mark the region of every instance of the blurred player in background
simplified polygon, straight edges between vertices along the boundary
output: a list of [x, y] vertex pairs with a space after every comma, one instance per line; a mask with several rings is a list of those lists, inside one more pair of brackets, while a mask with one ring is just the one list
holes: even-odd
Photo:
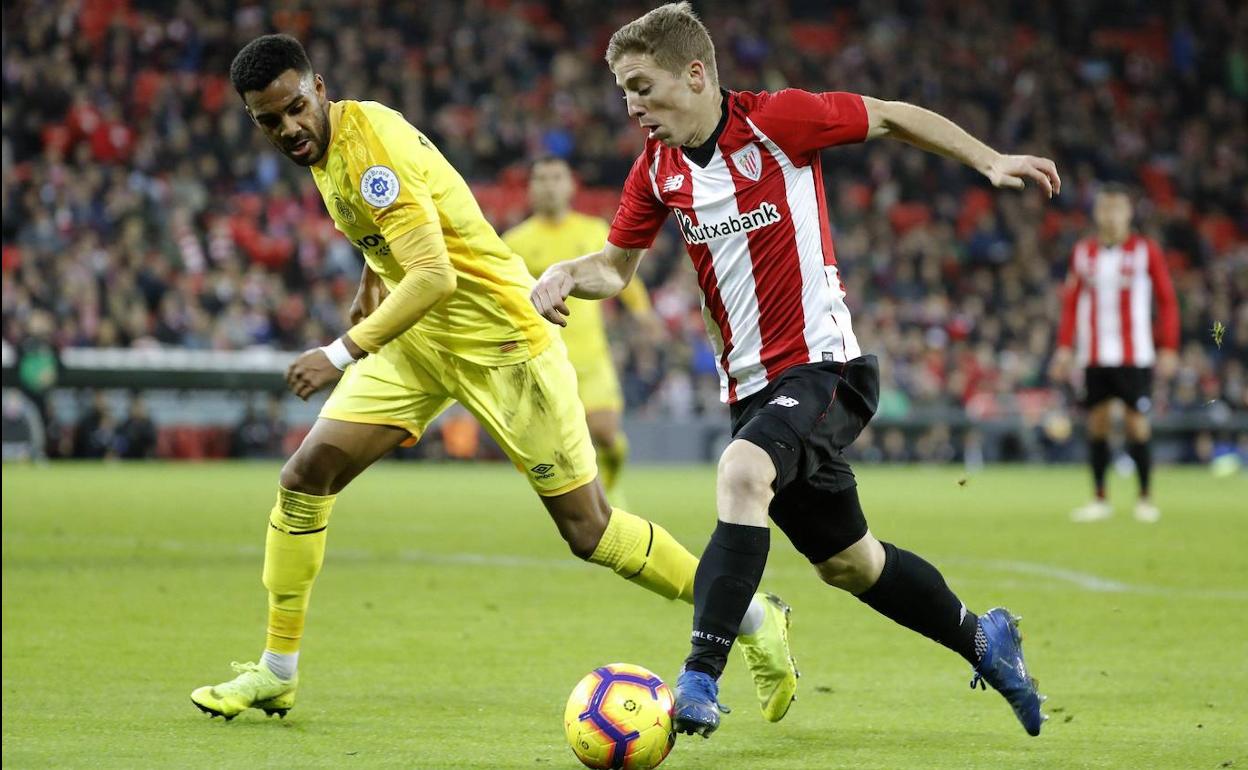
[[[570, 297], [568, 304], [570, 314], [562, 335], [577, 377], [578, 391], [583, 405], [604, 489], [609, 494], [613, 494], [628, 452], [627, 438], [620, 428], [623, 399], [611, 354], [600, 303]], [[554, 263], [572, 259], [599, 248], [609, 233], [609, 224], [603, 220], [574, 211], [571, 206], [576, 187], [571, 169], [564, 159], [546, 156], [535, 161], [530, 171], [528, 196], [533, 215], [502, 235], [504, 242], [523, 258], [534, 278]], [[641, 281], [632, 281], [618, 296], [632, 314], [649, 327], [654, 323], [647, 291]]]
[[1162, 513], [1150, 498], [1150, 416], [1154, 368], [1159, 379], [1166, 382], [1176, 373], [1179, 338], [1178, 305], [1161, 249], [1155, 241], [1130, 231], [1133, 213], [1129, 191], [1121, 185], [1107, 184], [1100, 189], [1094, 199], [1095, 236], [1079, 241], [1071, 254], [1056, 350], [1050, 373], [1055, 383], [1068, 381], [1074, 361], [1083, 369], [1089, 457], [1094, 483], [1095, 499], [1071, 512], [1075, 522], [1092, 522], [1110, 518], [1113, 509], [1106, 499], [1105, 481], [1110, 459], [1109, 437], [1114, 400], [1125, 403], [1126, 450], [1137, 468], [1139, 496], [1133, 514], [1141, 522], [1156, 522]]
[[[249, 707], [283, 715], [295, 704], [299, 650], [312, 586], [324, 558], [328, 521], [338, 493], [358, 474], [400, 444], [414, 442], [437, 415], [457, 400], [482, 423], [537, 492], [572, 552], [662, 596], [691, 602], [697, 560], [660, 526], [610, 505], [601, 490], [582, 406], [576, 396], [575, 375], [558, 334], [551, 333], [526, 298], [534, 279], [484, 218], [466, 183], [430, 141], [396, 112], [376, 102], [330, 101], [301, 44], [288, 35], [265, 35], [244, 46], [231, 65], [231, 79], [254, 123], [285, 157], [310, 170], [336, 227], [363, 252], [366, 263], [351, 314], [353, 326], [332, 344], [302, 353], [286, 372], [289, 388], [304, 400], [324, 386], [338, 383], [309, 433], [281, 471], [277, 500], [268, 518], [263, 577], [269, 596], [267, 639], [260, 662], [233, 665], [239, 676], [227, 682], [194, 690], [191, 700], [204, 712], [231, 718]], [[778, 687], [796, 678], [787, 644], [787, 616], [778, 600], [757, 596], [739, 629], [750, 636], [746, 654], [756, 681]]]
[[610, 40], [606, 58], [624, 95], [628, 115], [649, 131], [645, 147], [629, 173], [606, 245], [582, 258], [550, 267], [532, 293], [534, 304], [549, 320], [563, 325], [568, 295], [589, 299], [612, 296], [626, 286], [668, 215], [674, 214], [698, 276], [706, 325], [720, 368], [722, 399], [730, 405], [733, 439], [720, 458], [717, 475], [718, 522], [697, 570], [691, 649], [677, 683], [674, 720], [678, 731], [708, 735], [719, 725], [718, 685], [738, 623], [763, 573], [770, 546], [769, 515], [826, 583], [851, 593], [872, 609], [958, 653], [973, 666], [972, 686], [986, 681], [1004, 696], [1029, 734], [1038, 736], [1043, 718], [1035, 682], [1027, 673], [1015, 619], [1001, 607], [976, 616], [951, 590], [937, 568], [915, 554], [879, 540], [868, 530], [852, 470], [842, 452], [866, 426], [879, 404], [879, 370], [875, 356], [863, 354], [854, 335], [836, 262], [820, 170], [820, 149], [889, 136], [976, 168], [996, 187], [1020, 189], [1029, 181], [1051, 196], [1061, 190], [1054, 163], [1041, 157], [1001, 155], [948, 120], [916, 106], [839, 92], [813, 93], [794, 89], [755, 93], [720, 89], [711, 37], [687, 2], [664, 5], [619, 29]]

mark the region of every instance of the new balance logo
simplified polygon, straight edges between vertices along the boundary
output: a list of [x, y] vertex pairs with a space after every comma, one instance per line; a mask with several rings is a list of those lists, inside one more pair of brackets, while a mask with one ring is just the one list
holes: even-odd
[[683, 186], [685, 179], [685, 175], [681, 174], [676, 174], [678, 175], [668, 177], [664, 180], [661, 188], [662, 192], [672, 192], [679, 189]]
[[796, 399], [784, 395], [778, 396], [769, 401], [768, 404], [774, 404], [788, 408], [796, 407], [800, 402]]
[[682, 210], [674, 209], [684, 239], [690, 244], [701, 244], [714, 240], [762, 228], [781, 221], [782, 217], [777, 207], [769, 202], [763, 202], [756, 208], [728, 219], [722, 222], [697, 224]]

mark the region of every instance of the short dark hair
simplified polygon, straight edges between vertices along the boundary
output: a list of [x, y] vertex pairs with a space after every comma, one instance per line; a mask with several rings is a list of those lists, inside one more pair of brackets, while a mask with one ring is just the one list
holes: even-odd
[[285, 34], [269, 34], [254, 39], [241, 49], [233, 60], [230, 69], [230, 77], [233, 85], [241, 98], [249, 91], [262, 91], [285, 71], [293, 69], [304, 75], [311, 74], [314, 70], [303, 46], [295, 37]]
[[1102, 183], [1097, 189], [1097, 195], [1122, 195], [1132, 199], [1133, 193], [1131, 186], [1124, 182], [1115, 180]]

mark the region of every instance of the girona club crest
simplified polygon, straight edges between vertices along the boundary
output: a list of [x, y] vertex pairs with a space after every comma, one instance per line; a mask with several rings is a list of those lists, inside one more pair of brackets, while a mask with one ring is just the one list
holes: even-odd
[[760, 177], [762, 168], [761, 155], [756, 144], [752, 143], [732, 153], [731, 158], [735, 166], [740, 173], [752, 181], [758, 181]]

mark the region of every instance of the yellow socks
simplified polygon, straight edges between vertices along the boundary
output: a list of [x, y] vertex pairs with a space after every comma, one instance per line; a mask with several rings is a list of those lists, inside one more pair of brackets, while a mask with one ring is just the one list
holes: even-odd
[[266, 540], [263, 582], [269, 593], [269, 607], [266, 649], [276, 653], [289, 654], [297, 653], [302, 635], [312, 585], [322, 565], [326, 544], [327, 524], [336, 496], [321, 496], [295, 492], [279, 487], [277, 501], [271, 512]]
[[614, 442], [609, 446], [597, 446], [597, 462], [602, 483], [605, 491], [610, 494], [614, 489], [627, 458], [629, 446], [627, 438], [622, 431], [616, 431]]
[[698, 563], [696, 558], [680, 544], [663, 527], [614, 507], [607, 528], [589, 561], [608, 567], [621, 576], [669, 599], [681, 599], [692, 604], [694, 577]]

